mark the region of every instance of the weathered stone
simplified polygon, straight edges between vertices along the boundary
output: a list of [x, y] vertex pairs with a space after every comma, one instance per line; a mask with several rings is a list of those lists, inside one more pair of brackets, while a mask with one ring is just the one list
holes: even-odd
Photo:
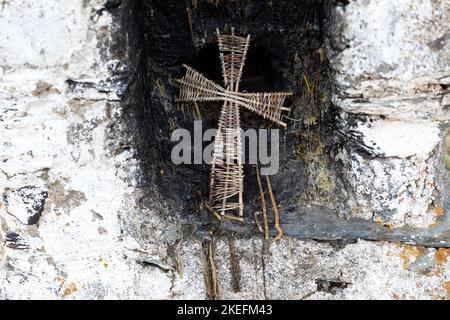
[[450, 46], [447, 40], [450, 2], [446, 1], [378, 1], [352, 1], [344, 6], [336, 6], [333, 30], [337, 31], [330, 40], [330, 57], [335, 75], [337, 87], [333, 97], [335, 103], [341, 107], [343, 121], [356, 115], [364, 117], [365, 121], [352, 121], [343, 126], [343, 133], [352, 141], [338, 157], [344, 164], [344, 178], [350, 186], [348, 193], [348, 207], [344, 209], [346, 217], [363, 217], [394, 227], [406, 225], [424, 227], [432, 225], [436, 220], [435, 209], [443, 207], [447, 192], [441, 160], [444, 148], [442, 122], [450, 119], [450, 113], [444, 98], [448, 91], [446, 82], [450, 72]]
[[6, 189], [3, 195], [3, 201], [9, 214], [13, 215], [16, 218], [22, 223], [30, 225], [35, 224], [38, 222], [44, 209], [45, 201], [48, 196], [48, 192], [47, 191], [35, 186], [26, 186], [13, 190]]
[[[5, 196], [0, 204], [0, 299], [201, 299], [207, 296], [204, 278], [205, 248], [210, 240], [214, 241], [215, 261], [221, 297], [243, 299], [269, 298], [284, 299], [441, 299], [449, 297], [450, 262], [448, 249], [425, 248], [388, 242], [362, 241], [343, 242], [338, 239], [321, 242], [286, 237], [272, 245], [268, 254], [263, 254], [261, 237], [241, 238], [233, 236], [221, 238], [204, 230], [204, 243], [183, 227], [178, 212], [171, 212], [163, 205], [164, 197], [154, 185], [159, 176], [146, 177], [131, 141], [136, 138], [152, 142], [153, 136], [132, 137], [122, 121], [130, 106], [121, 104], [120, 97], [127, 92], [123, 78], [139, 83], [141, 75], [125, 69], [121, 59], [145, 59], [140, 56], [130, 57], [129, 41], [117, 49], [117, 18], [126, 2], [96, 0], [86, 1], [31, 1], [11, 0], [2, 2], [0, 16], [0, 191]], [[337, 7], [329, 22], [332, 33], [329, 52], [336, 76], [335, 84], [344, 95], [333, 98], [341, 111], [342, 134], [347, 140], [341, 152], [333, 155], [342, 162], [349, 207], [358, 210], [340, 212], [346, 218], [359, 217], [379, 220], [381, 224], [426, 226], [433, 222], [438, 212], [429, 209], [439, 197], [439, 155], [443, 147], [439, 122], [448, 117], [448, 35], [448, 1], [381, 1], [353, 1]], [[340, 185], [323, 172], [320, 176], [324, 186], [337, 193]], [[38, 224], [29, 225], [28, 208], [35, 213], [41, 210]], [[163, 99], [165, 112], [171, 110], [170, 96]], [[167, 51], [168, 68], [177, 63]], [[24, 202], [31, 193], [38, 201]], [[295, 176], [286, 168], [283, 177]], [[344, 239], [345, 230], [338, 234]], [[206, 40], [199, 37], [196, 44]], [[160, 167], [154, 171], [163, 174]]]

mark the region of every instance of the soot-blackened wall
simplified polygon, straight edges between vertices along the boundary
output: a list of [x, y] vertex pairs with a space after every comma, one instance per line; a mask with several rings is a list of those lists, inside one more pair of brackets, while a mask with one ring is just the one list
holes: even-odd
[[[131, 83], [126, 98], [131, 133], [145, 172], [148, 197], [161, 202], [173, 213], [196, 214], [206, 217], [201, 202], [208, 198], [209, 178], [209, 165], [174, 165], [171, 160], [171, 150], [175, 143], [170, 140], [171, 132], [179, 127], [193, 130], [194, 111], [176, 105], [173, 101], [179, 92], [174, 79], [183, 77], [182, 63], [192, 66], [214, 81], [221, 83], [220, 64], [215, 36], [216, 28], [226, 34], [233, 26], [237, 35], [251, 34], [251, 42], [247, 62], [244, 68], [241, 89], [248, 91], [291, 91], [295, 94], [285, 103], [293, 110], [284, 121], [288, 122], [288, 129], [280, 129], [280, 170], [272, 179], [272, 185], [281, 210], [294, 210], [300, 205], [317, 204], [334, 208], [339, 199], [337, 166], [329, 160], [340, 143], [335, 132], [334, 109], [329, 98], [331, 84], [324, 43], [324, 26], [326, 18], [326, 6], [319, 1], [183, 1], [153, 0], [149, 1], [129, 1], [125, 3], [124, 29], [128, 40]], [[245, 170], [245, 212], [250, 218], [260, 205], [254, 166], [246, 165]], [[211, 103], [199, 106], [204, 128], [216, 128], [220, 110], [220, 104]], [[241, 114], [242, 128], [276, 128], [270, 122], [243, 110]]]

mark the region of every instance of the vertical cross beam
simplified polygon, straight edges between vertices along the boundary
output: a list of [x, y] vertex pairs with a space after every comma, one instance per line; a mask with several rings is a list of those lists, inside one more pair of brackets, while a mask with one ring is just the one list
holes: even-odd
[[[243, 216], [243, 176], [242, 153], [242, 147], [240, 123], [239, 106], [232, 102], [225, 100], [219, 121], [219, 125], [214, 152], [211, 175], [211, 200], [219, 200], [221, 197], [220, 212], [223, 216], [227, 210], [239, 209], [239, 216]], [[234, 36], [234, 28], [232, 28], [231, 35], [221, 35], [217, 29], [217, 36], [219, 45], [220, 57], [224, 82], [226, 89], [232, 92], [238, 92], [243, 69], [250, 40], [250, 34], [246, 38]], [[237, 206], [232, 202], [235, 196], [239, 197]], [[220, 151], [227, 155], [226, 159], [219, 157]], [[219, 164], [221, 168], [215, 169]], [[219, 163], [224, 160], [226, 163]], [[218, 195], [218, 199], [213, 198]]]

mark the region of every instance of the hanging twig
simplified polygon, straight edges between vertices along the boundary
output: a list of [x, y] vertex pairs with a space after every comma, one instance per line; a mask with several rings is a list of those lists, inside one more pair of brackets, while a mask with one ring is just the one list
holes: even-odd
[[312, 91], [306, 76], [306, 74], [304, 74], [304, 79], [307, 86], [308, 91], [310, 94], [311, 96], [312, 92]]
[[190, 7], [186, 8], [187, 12], [188, 20], [192, 42], [194, 45], [195, 47], [196, 45], [196, 43], [193, 30], [193, 23], [192, 12], [190, 8], [188, 8]]
[[270, 197], [272, 206], [274, 213], [274, 224], [275, 228], [278, 232], [277, 236], [273, 239], [273, 241], [277, 241], [278, 240], [282, 237], [283, 233], [279, 223], [279, 214], [275, 198], [274, 197], [271, 185], [270, 180], [268, 175], [266, 175], [266, 180]]
[[264, 233], [265, 240], [269, 240], [269, 229], [267, 215], [267, 210], [265, 198], [264, 193], [262, 187], [259, 170], [258, 166], [257, 168], [256, 166], [257, 178], [262, 206], [263, 213]]
[[213, 292], [212, 292], [210, 275], [209, 271], [207, 258], [205, 252], [206, 248], [205, 247], [206, 243], [204, 242], [200, 242], [200, 257], [202, 268], [204, 280], [206, 294], [206, 298], [210, 300], [213, 296]]
[[256, 224], [259, 231], [259, 232], [264, 233], [263, 229], [259, 220], [259, 215], [262, 213], [258, 211], [255, 211], [253, 217], [254, 215], [254, 219]]
[[217, 275], [217, 271], [215, 266], [215, 262], [213, 246], [213, 242], [212, 241], [209, 245], [209, 254], [208, 252], [211, 275], [212, 284], [213, 296], [214, 299], [218, 299], [220, 296], [218, 284]]
[[199, 108], [197, 102], [192, 103], [194, 104], [195, 112], [197, 119], [198, 120], [202, 121], [202, 116]]

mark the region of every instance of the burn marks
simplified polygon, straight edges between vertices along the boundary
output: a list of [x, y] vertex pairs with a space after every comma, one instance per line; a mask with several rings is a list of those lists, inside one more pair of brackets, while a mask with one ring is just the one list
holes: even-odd
[[[294, 209], [305, 190], [307, 174], [317, 166], [306, 163], [295, 151], [300, 139], [303, 145], [311, 145], [297, 133], [309, 130], [304, 124], [311, 112], [305, 104], [313, 100], [321, 117], [314, 114], [318, 128], [324, 122], [335, 120], [323, 115], [329, 111], [328, 87], [318, 85], [315, 76], [321, 76], [324, 84], [328, 79], [326, 58], [319, 49], [324, 47], [323, 26], [327, 8], [321, 1], [241, 2], [229, 6], [226, 2], [213, 4], [206, 1], [190, 2], [153, 0], [148, 1], [123, 1], [123, 25], [128, 56], [128, 67], [132, 75], [124, 100], [124, 107], [129, 135], [133, 137], [133, 147], [147, 181], [152, 187], [145, 196], [144, 203], [155, 202], [151, 206], [168, 208], [168, 212], [187, 214], [197, 213], [208, 215], [201, 210], [203, 201], [208, 197], [209, 176], [210, 168], [206, 165], [174, 165], [169, 155], [174, 144], [170, 139], [172, 131], [178, 128], [193, 130], [194, 113], [180, 108], [172, 100], [179, 94], [173, 80], [183, 76], [182, 63], [191, 65], [211, 79], [221, 82], [221, 74], [215, 36], [217, 27], [226, 34], [233, 26], [239, 35], [251, 34], [252, 38], [248, 57], [243, 73], [241, 88], [249, 92], [293, 90], [294, 95], [286, 104], [295, 110], [290, 116], [301, 120], [289, 124], [289, 128], [282, 133], [280, 149], [280, 171], [273, 179], [273, 186], [276, 198], [284, 207]], [[257, 203], [258, 193], [254, 168], [247, 166], [245, 170], [245, 197], [250, 203]], [[199, 106], [204, 129], [216, 128], [220, 107], [210, 104]], [[267, 127], [268, 123], [262, 122], [250, 113], [243, 111], [241, 120], [244, 129]], [[306, 89], [304, 81], [305, 73], [314, 87], [313, 99]], [[320, 136], [325, 140], [331, 137], [330, 132], [320, 132], [311, 130], [311, 135]], [[258, 209], [252, 204], [244, 210], [251, 213]], [[325, 148], [330, 143], [324, 141]]]
[[13, 216], [23, 224], [32, 225], [38, 222], [42, 214], [48, 194], [47, 190], [36, 186], [25, 186], [17, 189], [7, 189], [3, 196], [3, 201], [9, 214]]

